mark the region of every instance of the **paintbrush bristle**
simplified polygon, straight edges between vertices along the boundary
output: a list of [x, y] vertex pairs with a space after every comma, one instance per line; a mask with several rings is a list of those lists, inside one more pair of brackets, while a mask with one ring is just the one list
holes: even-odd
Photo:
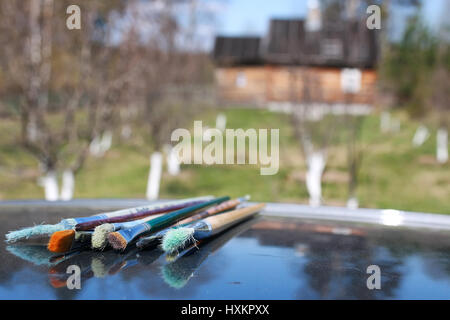
[[107, 238], [109, 243], [114, 249], [118, 250], [122, 250], [126, 249], [127, 245], [127, 240], [118, 232], [111, 232], [113, 233], [109, 233]]
[[41, 224], [43, 225], [38, 225], [14, 231], [10, 231], [6, 236], [6, 241], [10, 243], [14, 243], [15, 242], [23, 239], [27, 239], [31, 237], [43, 235], [50, 235], [57, 231], [61, 231], [66, 229], [62, 224], [50, 225], [45, 225]]
[[164, 235], [161, 246], [164, 251], [170, 253], [176, 252], [185, 247], [189, 243], [195, 240], [193, 236], [195, 229], [191, 228], [178, 228], [169, 231]]
[[69, 251], [71, 249], [75, 236], [75, 231], [73, 230], [65, 230], [61, 231], [58, 231], [52, 234], [52, 235], [49, 242], [47, 247], [49, 251], [54, 252], [61, 253]]
[[108, 234], [114, 231], [114, 228], [113, 224], [102, 224], [104, 225], [97, 226], [94, 230], [91, 241], [92, 247], [94, 249], [102, 250], [106, 247], [107, 243], [107, 238]]

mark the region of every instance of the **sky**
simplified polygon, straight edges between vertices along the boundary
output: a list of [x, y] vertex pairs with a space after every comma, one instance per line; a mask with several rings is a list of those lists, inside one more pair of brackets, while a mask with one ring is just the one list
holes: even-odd
[[[192, 19], [192, 12], [195, 12], [196, 29], [194, 38], [186, 38], [186, 34], [181, 34], [178, 41], [180, 45], [188, 49], [211, 51], [215, 35], [247, 35], [262, 36], [266, 35], [271, 18], [306, 18], [308, 0], [196, 0], [192, 2], [181, 2], [176, 6], [177, 18], [182, 30], [189, 32]], [[117, 23], [118, 28], [126, 27], [131, 21], [130, 16], [137, 13], [138, 27], [143, 38], [147, 38], [158, 31], [151, 16], [159, 16], [165, 9], [165, 0], [141, 0], [134, 9], [129, 10], [130, 17], [122, 19]], [[450, 0], [421, 0], [423, 20], [432, 28], [436, 28], [446, 17], [447, 11], [450, 7]], [[393, 40], [399, 39], [402, 34], [406, 19], [414, 11], [392, 5], [390, 24], [391, 36]], [[118, 42], [121, 38], [121, 33], [117, 32], [112, 42]]]
[[[216, 33], [226, 35], [241, 35], [245, 34], [252, 35], [265, 35], [271, 18], [284, 18], [295, 17], [300, 18], [305, 17], [307, 10], [307, 0], [210, 0], [202, 0], [206, 2], [211, 1], [221, 4], [221, 10], [217, 12], [217, 20]], [[450, 0], [422, 0], [424, 21], [429, 24], [433, 29], [442, 18], [443, 10], [445, 2]], [[407, 16], [409, 12], [401, 8], [393, 7], [394, 15], [393, 24], [396, 30], [402, 29], [402, 19]]]

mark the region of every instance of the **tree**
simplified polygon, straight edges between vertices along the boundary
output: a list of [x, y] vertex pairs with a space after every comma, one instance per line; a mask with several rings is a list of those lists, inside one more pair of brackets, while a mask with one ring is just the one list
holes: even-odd
[[[120, 12], [120, 1], [101, 2], [97, 1], [84, 1], [80, 3], [82, 30], [68, 30], [66, 26], [66, 8], [70, 5], [70, 1], [38, 0], [4, 1], [0, 3], [0, 32], [2, 76], [6, 86], [14, 97], [14, 107], [20, 119], [21, 127], [20, 144], [38, 159], [44, 176], [43, 181], [46, 199], [55, 201], [59, 198], [69, 199], [73, 196], [74, 176], [82, 168], [88, 153], [89, 144], [97, 134], [106, 128], [111, 120], [112, 107], [126, 77], [127, 69], [113, 63], [124, 52], [121, 48], [106, 45], [111, 31], [110, 16], [111, 12]], [[64, 172], [62, 194], [58, 193], [56, 174], [60, 171]]]

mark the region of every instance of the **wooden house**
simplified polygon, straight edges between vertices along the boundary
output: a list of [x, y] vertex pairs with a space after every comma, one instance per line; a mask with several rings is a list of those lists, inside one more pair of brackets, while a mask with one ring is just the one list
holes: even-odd
[[[240, 104], [263, 104], [273, 102], [287, 102], [300, 103], [305, 102], [374, 104], [376, 73], [375, 68], [379, 50], [377, 34], [366, 27], [365, 20], [347, 20], [334, 23], [325, 23], [317, 30], [308, 30], [305, 20], [297, 19], [272, 19], [268, 33], [265, 37], [216, 37], [212, 56], [216, 66], [215, 74], [219, 100]], [[354, 85], [347, 89], [348, 75], [353, 75]]]

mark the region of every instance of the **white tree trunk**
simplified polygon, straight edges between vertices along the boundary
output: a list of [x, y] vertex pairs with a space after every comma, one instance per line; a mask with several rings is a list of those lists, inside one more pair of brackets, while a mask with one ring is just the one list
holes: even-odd
[[437, 155], [437, 161], [440, 163], [446, 163], [448, 160], [448, 132], [446, 128], [439, 128], [437, 132], [437, 152], [436, 157]]
[[65, 170], [63, 173], [62, 180], [62, 184], [60, 198], [61, 200], [66, 201], [70, 200], [73, 198], [75, 182], [74, 175], [72, 171], [70, 170]]
[[420, 125], [417, 129], [414, 136], [412, 141], [413, 145], [413, 146], [418, 147], [420, 146], [428, 139], [429, 135], [429, 130], [424, 125]]
[[380, 120], [380, 128], [381, 132], [385, 133], [390, 131], [391, 127], [391, 120], [390, 113], [386, 111], [385, 111], [383, 112], [382, 112]]
[[179, 174], [180, 172], [180, 162], [174, 150], [171, 146], [168, 146], [166, 150], [167, 156], [167, 163], [168, 173], [173, 176], [175, 176]]
[[90, 154], [95, 157], [99, 157], [101, 153], [100, 144], [100, 138], [101, 137], [97, 136], [91, 141], [89, 148]]
[[38, 136], [38, 129], [36, 124], [36, 120], [35, 116], [31, 113], [30, 115], [30, 119], [26, 128], [28, 130], [26, 131], [27, 137], [31, 142], [35, 142], [37, 140]]
[[112, 144], [112, 132], [110, 131], [106, 131], [100, 136], [98, 136], [93, 139], [90, 145], [90, 153], [95, 157], [102, 157], [105, 153], [105, 152], [109, 150]]
[[58, 199], [58, 187], [57, 176], [55, 171], [48, 171], [42, 180], [44, 188], [45, 194], [45, 199], [48, 201], [57, 201]]
[[216, 118], [216, 128], [223, 132], [224, 131], [226, 127], [226, 123], [227, 119], [224, 113], [219, 113]]
[[100, 141], [100, 148], [102, 155], [111, 148], [112, 142], [112, 132], [108, 130], [104, 132]]
[[320, 206], [322, 197], [321, 196], [321, 185], [322, 175], [325, 167], [326, 161], [324, 152], [313, 152], [307, 156], [307, 165], [306, 184], [308, 192], [310, 197], [309, 202], [311, 206]]
[[355, 197], [350, 197], [347, 202], [347, 208], [352, 209], [357, 209], [359, 206], [359, 202], [357, 198]]
[[154, 152], [150, 158], [150, 170], [147, 187], [146, 196], [148, 200], [154, 200], [158, 199], [161, 178], [162, 168], [162, 154], [159, 152]]

